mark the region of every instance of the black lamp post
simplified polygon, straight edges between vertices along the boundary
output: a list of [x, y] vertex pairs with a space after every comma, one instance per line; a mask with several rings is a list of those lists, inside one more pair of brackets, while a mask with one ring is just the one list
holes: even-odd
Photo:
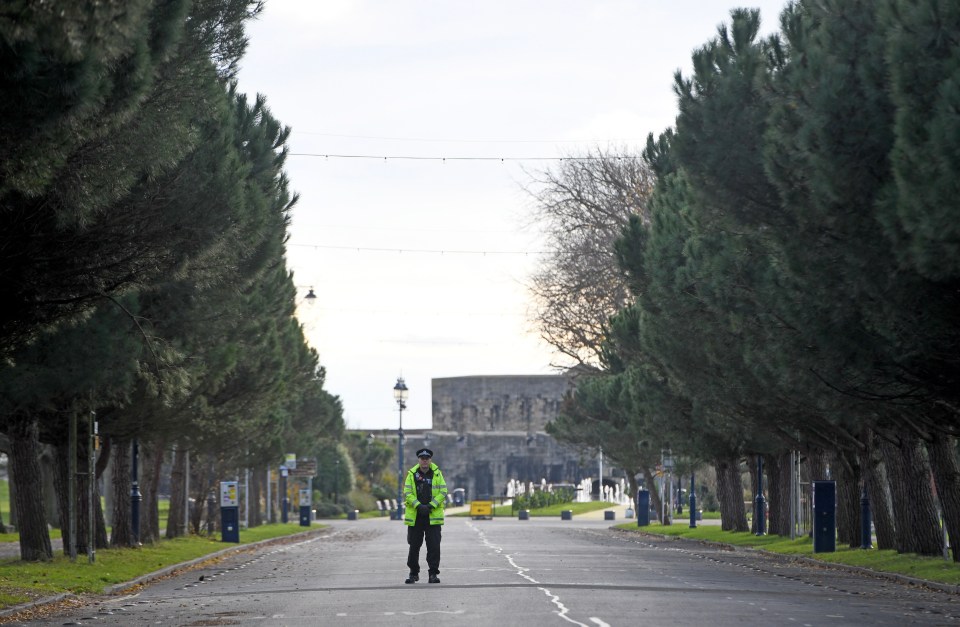
[[131, 529], [133, 542], [135, 545], [139, 544], [140, 528], [140, 507], [142, 496], [139, 488], [138, 473], [138, 458], [139, 452], [138, 439], [134, 438], [132, 443], [131, 494]]
[[403, 497], [404, 472], [403, 461], [403, 442], [404, 436], [402, 428], [402, 412], [407, 407], [405, 403], [409, 394], [408, 389], [402, 377], [398, 377], [397, 381], [394, 387], [394, 396], [398, 406], [399, 412], [398, 447], [398, 487], [397, 510], [397, 519], [403, 521], [404, 502]]
[[696, 520], [697, 518], [697, 500], [695, 492], [695, 475], [694, 471], [691, 471], [689, 504], [690, 512], [690, 519], [689, 528], [697, 528]]

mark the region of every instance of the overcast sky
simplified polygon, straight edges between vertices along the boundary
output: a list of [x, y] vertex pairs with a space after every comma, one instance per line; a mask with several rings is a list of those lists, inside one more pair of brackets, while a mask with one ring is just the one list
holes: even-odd
[[[531, 303], [525, 285], [543, 250], [536, 224], [531, 224], [530, 174], [557, 165], [556, 158], [580, 154], [592, 148], [625, 147], [639, 151], [649, 133], [658, 134], [672, 125], [676, 112], [672, 83], [675, 70], [689, 72], [691, 51], [710, 40], [733, 6], [760, 7], [765, 32], [775, 31], [784, 0], [763, 0], [738, 5], [725, 0], [486, 0], [480, 3], [455, 0], [268, 0], [262, 16], [247, 27], [250, 44], [240, 76], [241, 91], [264, 94], [274, 115], [293, 129], [287, 169], [292, 189], [300, 194], [290, 230], [288, 260], [299, 294], [298, 315], [327, 372], [326, 390], [342, 398], [348, 428], [397, 429], [399, 417], [391, 388], [402, 375], [410, 391], [403, 428], [431, 428], [431, 379], [456, 376], [554, 373], [555, 354], [539, 339], [530, 317]], [[310, 304], [303, 298], [312, 287], [318, 297]]]

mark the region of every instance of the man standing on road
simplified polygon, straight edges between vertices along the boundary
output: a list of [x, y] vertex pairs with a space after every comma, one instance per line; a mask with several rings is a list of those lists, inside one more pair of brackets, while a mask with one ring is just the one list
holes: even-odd
[[409, 547], [407, 563], [410, 573], [404, 583], [411, 584], [418, 582], [420, 569], [419, 558], [420, 550], [425, 538], [427, 547], [426, 561], [428, 565], [429, 583], [440, 583], [439, 576], [441, 529], [444, 522], [444, 511], [447, 489], [442, 473], [437, 465], [432, 462], [433, 451], [424, 447], [417, 452], [418, 464], [410, 469], [406, 475], [404, 486], [404, 498], [406, 509], [404, 522], [407, 527], [407, 540]]

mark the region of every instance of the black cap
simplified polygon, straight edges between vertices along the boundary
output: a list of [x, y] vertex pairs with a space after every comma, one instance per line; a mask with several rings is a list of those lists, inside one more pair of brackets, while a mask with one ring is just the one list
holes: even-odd
[[432, 458], [433, 454], [432, 450], [425, 448], [418, 450], [416, 454], [418, 458], [423, 457], [427, 457]]

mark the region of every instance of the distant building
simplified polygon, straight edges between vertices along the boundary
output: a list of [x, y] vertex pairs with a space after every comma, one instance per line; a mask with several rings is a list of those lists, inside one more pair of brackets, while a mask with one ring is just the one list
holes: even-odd
[[[545, 432], [546, 424], [558, 416], [563, 397], [571, 388], [571, 379], [564, 375], [515, 375], [511, 376], [472, 376], [432, 379], [432, 407], [433, 429], [424, 435], [444, 473], [449, 489], [465, 488], [469, 500], [483, 496], [502, 496], [510, 479], [538, 483], [544, 479], [549, 483], [578, 483], [588, 471], [577, 452], [559, 443]], [[413, 454], [421, 441], [404, 447]]]

